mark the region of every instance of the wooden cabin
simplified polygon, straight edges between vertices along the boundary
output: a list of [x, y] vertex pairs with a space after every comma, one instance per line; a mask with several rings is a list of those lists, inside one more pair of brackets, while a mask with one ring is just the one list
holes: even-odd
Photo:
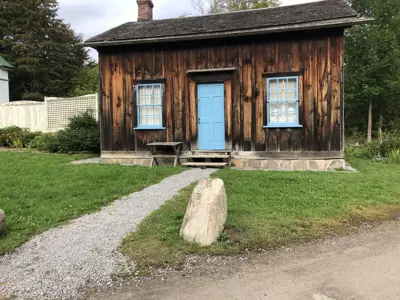
[[179, 162], [189, 165], [219, 162], [218, 158], [228, 158], [238, 167], [281, 169], [307, 169], [324, 170], [344, 167], [344, 133], [343, 54], [344, 30], [353, 25], [371, 22], [371, 19], [362, 18], [343, 0], [329, 0], [298, 5], [174, 19], [153, 20], [153, 4], [151, 0], [137, 0], [139, 13], [138, 21], [124, 24], [88, 40], [84, 44], [98, 50], [100, 70], [101, 142], [103, 161], [150, 165], [151, 156], [148, 143], [181, 143]]

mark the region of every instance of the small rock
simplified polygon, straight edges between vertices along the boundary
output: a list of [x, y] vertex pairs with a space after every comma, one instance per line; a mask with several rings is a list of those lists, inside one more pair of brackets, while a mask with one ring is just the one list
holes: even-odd
[[3, 232], [5, 227], [6, 216], [3, 210], [0, 209], [0, 237]]

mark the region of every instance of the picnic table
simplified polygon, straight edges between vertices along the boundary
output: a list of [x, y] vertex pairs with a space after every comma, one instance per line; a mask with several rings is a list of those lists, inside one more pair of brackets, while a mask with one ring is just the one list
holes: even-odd
[[[150, 167], [153, 167], [154, 164], [159, 165], [158, 158], [173, 158], [174, 160], [174, 167], [176, 167], [179, 161], [179, 158], [180, 154], [183, 144], [183, 142], [153, 142], [146, 145], [150, 148], [151, 154], [151, 160]], [[157, 148], [159, 148], [160, 147], [170, 147], [174, 150], [174, 154], [157, 154]]]

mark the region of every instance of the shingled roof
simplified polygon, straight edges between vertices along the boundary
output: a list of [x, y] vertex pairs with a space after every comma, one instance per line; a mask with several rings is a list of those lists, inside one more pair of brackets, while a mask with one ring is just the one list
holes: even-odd
[[0, 57], [0, 68], [10, 69], [14, 69], [14, 66], [12, 65], [1, 56]]
[[368, 22], [373, 19], [359, 18], [354, 10], [342, 0], [327, 0], [317, 2], [288, 6], [283, 6], [272, 8], [252, 10], [193, 17], [158, 20], [143, 22], [129, 22], [87, 40], [84, 45], [95, 47], [108, 46], [122, 44], [136, 44], [183, 40], [202, 39], [276, 32], [302, 30], [314, 28], [333, 27], [345, 27], [360, 23]]

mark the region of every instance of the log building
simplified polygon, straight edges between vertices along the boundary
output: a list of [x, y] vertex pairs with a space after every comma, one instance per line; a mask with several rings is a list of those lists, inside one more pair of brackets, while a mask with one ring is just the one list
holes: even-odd
[[153, 20], [153, 4], [151, 0], [137, 0], [139, 11], [138, 22], [127, 23], [87, 40], [84, 44], [99, 50], [100, 81], [102, 157], [104, 161], [149, 164], [150, 154], [147, 144], [153, 142], [182, 142], [181, 163], [196, 157], [201, 157], [200, 153], [229, 155], [238, 167], [281, 169], [311, 169], [324, 170], [344, 167], [344, 106], [343, 49], [345, 29], [353, 25], [371, 22], [371, 19], [362, 18], [343, 0], [328, 0], [298, 5], [175, 19]]

